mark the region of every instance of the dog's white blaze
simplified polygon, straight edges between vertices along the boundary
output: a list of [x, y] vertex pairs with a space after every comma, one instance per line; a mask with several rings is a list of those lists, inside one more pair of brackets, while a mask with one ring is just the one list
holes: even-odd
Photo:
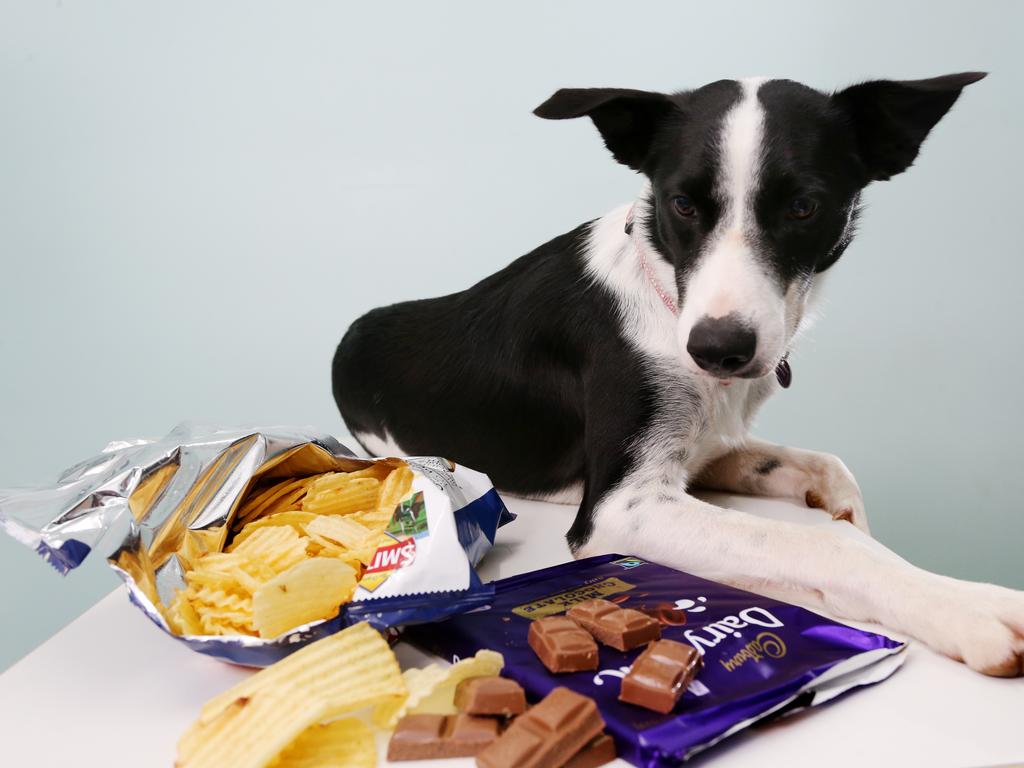
[[723, 176], [721, 184], [727, 203], [725, 219], [728, 230], [742, 235], [751, 212], [753, 195], [756, 191], [760, 171], [764, 123], [764, 115], [757, 93], [765, 78], [751, 78], [740, 81], [742, 96], [739, 102], [726, 116], [721, 143]]
[[[697, 268], [687, 283], [686, 298], [677, 329], [680, 346], [685, 349], [692, 327], [704, 317], [719, 318], [732, 314], [738, 315], [756, 330], [759, 339], [757, 361], [764, 367], [780, 356], [785, 343], [786, 309], [778, 289], [758, 261], [752, 245], [756, 240], [756, 223], [753, 211], [754, 199], [759, 185], [764, 133], [764, 112], [757, 95], [764, 78], [741, 80], [742, 97], [725, 117], [719, 142], [721, 156], [720, 175], [714, 190], [722, 206], [722, 214]], [[687, 358], [691, 367], [697, 371], [696, 364]]]

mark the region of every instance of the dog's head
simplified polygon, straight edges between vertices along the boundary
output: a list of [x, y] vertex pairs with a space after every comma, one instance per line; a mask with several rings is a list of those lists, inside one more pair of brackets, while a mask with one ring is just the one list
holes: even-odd
[[534, 111], [549, 120], [590, 116], [616, 160], [648, 176], [651, 194], [642, 209], [642, 228], [652, 249], [674, 266], [680, 306], [678, 335], [688, 363], [717, 378], [762, 376], [775, 370], [800, 322], [814, 277], [834, 264], [851, 240], [861, 190], [872, 181], [888, 179], [910, 167], [930, 130], [952, 106], [964, 87], [983, 78], [985, 73], [961, 73], [921, 81], [870, 81], [830, 95], [789, 80], [722, 80], [692, 91], [670, 94], [621, 89], [561, 89]]

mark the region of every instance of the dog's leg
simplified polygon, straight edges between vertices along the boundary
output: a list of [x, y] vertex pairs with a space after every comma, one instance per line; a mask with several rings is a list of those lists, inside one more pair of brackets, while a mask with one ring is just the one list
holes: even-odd
[[675, 489], [677, 476], [661, 467], [635, 470], [580, 513], [590, 520], [590, 536], [575, 550], [578, 557], [609, 552], [635, 555], [704, 577], [769, 595], [810, 604], [842, 618], [875, 622], [909, 635], [985, 674], [1003, 676], [1024, 674], [1024, 593], [988, 584], [969, 583], [929, 573], [841, 533], [835, 527], [841, 523], [811, 526], [768, 520], [716, 507]]
[[703, 469], [695, 480], [694, 485], [702, 488], [755, 495], [799, 499], [811, 507], [823, 509], [837, 520], [847, 520], [865, 532], [869, 532], [862, 496], [856, 480], [842, 461], [834, 455], [784, 447], [750, 438], [744, 446], [719, 457]]

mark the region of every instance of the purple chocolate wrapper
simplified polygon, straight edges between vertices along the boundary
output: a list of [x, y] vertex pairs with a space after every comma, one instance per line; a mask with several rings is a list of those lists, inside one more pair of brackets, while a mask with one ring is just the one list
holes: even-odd
[[[881, 635], [843, 625], [802, 608], [706, 580], [633, 557], [607, 555], [577, 561], [494, 582], [496, 596], [491, 607], [437, 623], [408, 628], [405, 637], [425, 649], [447, 658], [465, 658], [486, 647], [503, 653], [506, 663], [503, 674], [520, 682], [532, 698], [540, 698], [559, 685], [595, 698], [621, 756], [638, 766], [673, 766], [759, 719], [822, 703], [854, 687], [877, 682], [889, 676], [902, 663], [905, 644]], [[600, 645], [599, 671], [556, 675], [549, 673], [526, 643], [530, 620], [564, 612], [569, 606], [598, 596], [647, 613], [662, 622], [662, 637], [694, 645], [703, 655], [704, 667], [672, 713], [664, 715], [617, 701], [621, 679], [642, 648], [623, 653]]]

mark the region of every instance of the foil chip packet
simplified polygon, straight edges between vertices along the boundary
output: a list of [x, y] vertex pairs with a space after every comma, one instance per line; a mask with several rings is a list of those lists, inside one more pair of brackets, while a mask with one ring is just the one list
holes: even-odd
[[[496, 581], [493, 604], [440, 622], [409, 627], [402, 636], [423, 649], [456, 662], [486, 648], [501, 649], [506, 663], [502, 674], [519, 682], [533, 701], [540, 698], [562, 685], [595, 700], [621, 757], [640, 767], [674, 766], [756, 722], [827, 702], [852, 689], [884, 680], [904, 662], [906, 644], [875, 633], [843, 625], [808, 610], [697, 577], [633, 557], [605, 554]], [[618, 697], [621, 681], [644, 648], [623, 652], [599, 644], [598, 670], [552, 675], [526, 642], [532, 620], [563, 614], [573, 605], [599, 597], [648, 614], [661, 624], [661, 637], [692, 645], [703, 657], [703, 667], [669, 715], [621, 702]]]
[[[331, 437], [295, 428], [223, 428], [183, 423], [162, 439], [113, 442], [98, 455], [65, 471], [52, 488], [0, 490], [0, 526], [12, 537], [33, 549], [63, 575], [76, 568], [93, 552], [105, 557], [127, 586], [130, 600], [164, 631], [200, 653], [247, 666], [267, 666], [307, 644], [363, 620], [380, 629], [439, 619], [490, 603], [494, 586], [483, 584], [473, 569], [493, 544], [497, 528], [514, 519], [485, 475], [437, 457], [361, 459]], [[357, 577], [351, 597], [335, 616], [294, 627], [275, 637], [176, 631], [169, 608], [186, 588], [186, 574], [199, 557], [222, 552], [240, 532], [237, 518], [253, 495], [254, 521], [273, 503], [285, 503], [288, 488], [310, 488], [314, 479], [343, 477], [332, 473], [372, 473], [381, 467], [381, 478], [401, 466], [406, 483], [395, 503], [363, 514], [377, 517], [374, 543], [353, 556]], [[333, 534], [309, 534], [320, 546], [347, 553], [337, 542], [352, 531]], [[228, 617], [242, 597], [217, 593]]]

